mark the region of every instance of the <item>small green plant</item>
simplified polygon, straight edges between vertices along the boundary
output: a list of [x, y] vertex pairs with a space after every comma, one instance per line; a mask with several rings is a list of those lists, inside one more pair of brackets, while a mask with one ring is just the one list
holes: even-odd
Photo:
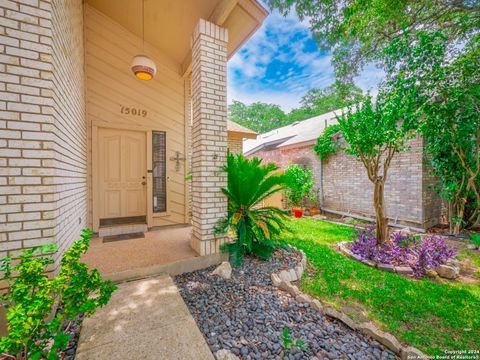
[[284, 356], [288, 356], [293, 348], [297, 348], [303, 350], [307, 348], [306, 344], [300, 339], [292, 339], [291, 335], [290, 334], [290, 330], [288, 327], [284, 327], [283, 332], [283, 348]]
[[285, 212], [275, 207], [268, 206], [263, 208], [262, 204], [263, 200], [276, 193], [283, 190], [287, 180], [283, 174], [277, 174], [278, 166], [272, 163], [261, 165], [261, 159], [255, 158], [249, 160], [241, 154], [234, 155], [229, 153], [227, 157], [227, 165], [222, 169], [227, 172], [228, 182], [227, 188], [222, 188], [222, 192], [228, 197], [228, 216], [218, 221], [214, 230], [216, 235], [233, 232], [236, 237], [236, 241], [223, 245], [222, 250], [230, 252], [230, 262], [235, 266], [241, 265], [244, 254], [252, 254], [268, 260], [279, 245], [277, 241], [272, 240], [272, 236], [279, 234], [284, 227]]
[[480, 248], [480, 234], [471, 234], [470, 237], [470, 241], [474, 246], [475, 244], [476, 248]]
[[103, 281], [99, 273], [96, 269], [90, 271], [87, 265], [79, 261], [81, 256], [88, 250], [92, 233], [91, 229], [84, 229], [81, 235], [81, 239], [75, 242], [63, 255], [57, 275], [50, 277], [46, 274], [48, 266], [54, 263], [54, 259], [50, 255], [57, 251], [57, 246], [52, 244], [25, 250], [14, 263], [12, 257], [7, 257], [1, 260], [0, 271], [1, 275], [0, 279], [6, 282], [8, 286], [8, 290], [0, 296], [0, 304], [8, 310], [6, 315], [8, 335], [0, 339], [0, 353], [18, 359], [59, 359], [59, 351], [65, 350], [70, 338], [69, 329], [82, 313], [86, 316], [92, 315], [98, 308], [106, 305], [116, 287], [109, 281]]
[[311, 169], [307, 169], [301, 166], [293, 164], [295, 165], [291, 165], [286, 169], [285, 174], [288, 180], [288, 185], [286, 191], [286, 195], [290, 203], [294, 206], [302, 206], [306, 200], [316, 200], [316, 195], [313, 189], [315, 183]]

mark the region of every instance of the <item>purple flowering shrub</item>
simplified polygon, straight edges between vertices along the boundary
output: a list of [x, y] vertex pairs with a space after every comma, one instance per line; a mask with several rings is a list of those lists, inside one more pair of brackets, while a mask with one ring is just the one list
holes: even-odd
[[356, 255], [363, 259], [370, 260], [374, 262], [398, 266], [403, 265], [408, 265], [414, 270], [414, 276], [419, 278], [424, 277], [428, 269], [434, 269], [456, 256], [456, 249], [448, 245], [442, 237], [438, 236], [431, 236], [427, 237], [422, 240], [417, 236], [409, 235], [398, 233], [393, 233], [389, 240], [385, 244], [381, 245], [377, 244], [374, 227], [363, 229], [358, 227], [354, 233], [354, 240], [349, 249]]
[[434, 235], [425, 238], [419, 245], [419, 246], [413, 249], [415, 255], [416, 261], [414, 264], [410, 264], [416, 277], [423, 277], [425, 274], [427, 269], [434, 269], [452, 259], [456, 256], [457, 252], [456, 248], [448, 245], [445, 241], [443, 237]]

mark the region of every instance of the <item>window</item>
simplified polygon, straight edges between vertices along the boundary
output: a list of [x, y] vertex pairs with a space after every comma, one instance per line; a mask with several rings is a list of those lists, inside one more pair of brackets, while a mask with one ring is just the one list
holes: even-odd
[[152, 135], [152, 167], [153, 189], [153, 213], [166, 212], [166, 134], [162, 131], [154, 131]]

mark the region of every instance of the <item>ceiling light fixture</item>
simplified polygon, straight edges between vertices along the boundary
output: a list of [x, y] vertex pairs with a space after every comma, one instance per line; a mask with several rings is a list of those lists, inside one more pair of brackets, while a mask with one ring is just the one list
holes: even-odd
[[[146, 55], [140, 54], [133, 57], [131, 68], [134, 74], [138, 79], [143, 80], [152, 80], [156, 73], [156, 67], [155, 62]], [[145, 0], [142, 0], [142, 44], [143, 52], [145, 52], [145, 40], [144, 42], [145, 25], [144, 10]]]

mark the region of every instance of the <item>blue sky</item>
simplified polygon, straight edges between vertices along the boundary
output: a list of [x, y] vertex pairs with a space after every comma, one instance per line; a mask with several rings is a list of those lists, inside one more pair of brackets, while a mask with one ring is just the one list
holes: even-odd
[[[285, 112], [299, 106], [300, 99], [310, 88], [323, 88], [334, 82], [334, 75], [331, 63], [331, 54], [319, 50], [308, 28], [308, 21], [301, 22], [296, 15], [292, 13], [286, 17], [274, 10], [265, 20], [263, 25], [229, 62], [228, 67], [229, 84], [228, 89], [228, 101], [238, 100], [248, 104], [258, 101], [280, 105]], [[376, 86], [381, 78], [383, 72], [371, 65], [366, 67], [362, 74], [356, 80], [356, 85], [375, 94]]]

